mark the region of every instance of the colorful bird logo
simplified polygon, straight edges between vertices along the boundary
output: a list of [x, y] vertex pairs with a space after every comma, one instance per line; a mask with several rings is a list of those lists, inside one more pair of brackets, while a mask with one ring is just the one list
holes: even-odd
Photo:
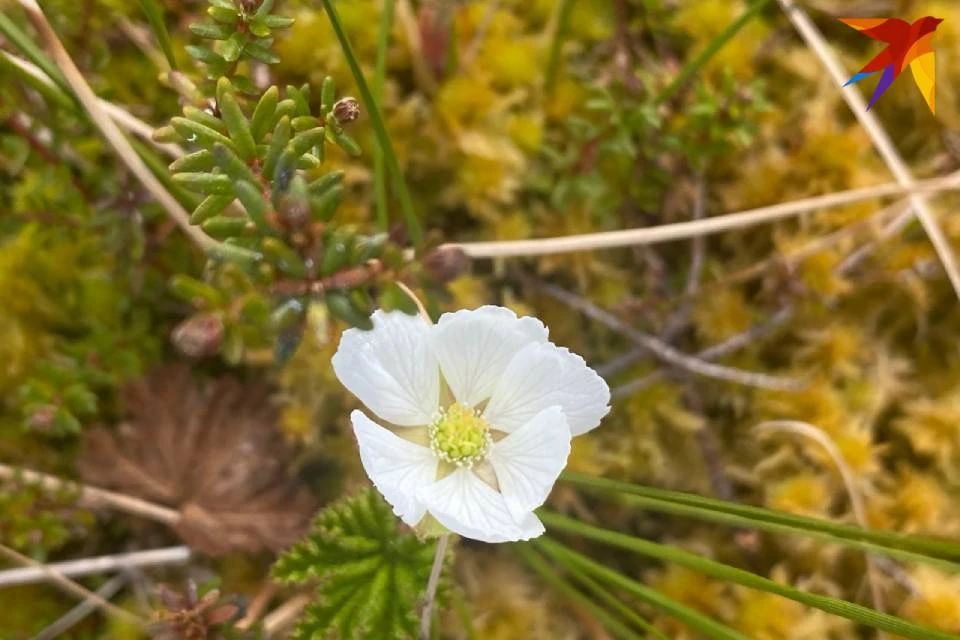
[[839, 20], [872, 38], [888, 45], [883, 50], [845, 83], [844, 87], [878, 72], [882, 72], [879, 83], [867, 106], [868, 110], [872, 107], [904, 69], [909, 65], [916, 83], [931, 111], [935, 113], [935, 54], [931, 45], [932, 36], [943, 19], [928, 16], [916, 20], [912, 24], [900, 19], [845, 18]]

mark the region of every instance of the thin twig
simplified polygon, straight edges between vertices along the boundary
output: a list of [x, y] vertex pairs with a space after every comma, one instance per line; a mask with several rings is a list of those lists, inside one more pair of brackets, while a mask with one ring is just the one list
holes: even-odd
[[[783, 9], [802, 38], [818, 57], [834, 81], [841, 89], [841, 94], [860, 123], [868, 133], [876, 149], [900, 185], [909, 189], [917, 183], [875, 113], [867, 110], [866, 104], [858, 88], [853, 85], [846, 85], [846, 73], [820, 32], [804, 10], [791, 0], [779, 0]], [[917, 193], [912, 193], [909, 197], [911, 206], [934, 248], [957, 296], [960, 297], [960, 270], [948, 238], [938, 224], [935, 216], [926, 199]]]
[[121, 16], [116, 23], [118, 27], [151, 62], [156, 68], [167, 71], [171, 68], [165, 56], [156, 45], [151, 31], [139, 25], [133, 23], [125, 17]]
[[430, 633], [432, 622], [432, 613], [438, 585], [443, 566], [450, 535], [449, 533], [440, 536], [437, 542], [437, 546], [433, 563], [426, 588], [425, 599], [422, 611], [419, 640], [430, 640]]
[[459, 65], [461, 70], [469, 69], [472, 65], [482, 46], [488, 30], [492, 23], [500, 4], [501, 0], [489, 0], [484, 13], [474, 32], [473, 36], [464, 53], [461, 58]]
[[[688, 325], [693, 306], [692, 299], [699, 289], [702, 278], [705, 257], [706, 241], [705, 236], [695, 236], [691, 242], [691, 258], [686, 280], [681, 304], [672, 314], [661, 333], [661, 338], [666, 342], [671, 342]], [[700, 172], [697, 176], [694, 198], [692, 220], [697, 221], [705, 218], [706, 206], [706, 182], [704, 174]]]
[[853, 270], [876, 250], [882, 241], [886, 240], [897, 234], [913, 220], [914, 216], [912, 210], [908, 209], [892, 220], [882, 229], [877, 239], [862, 246], [852, 253], [837, 267], [837, 271], [842, 274], [848, 273]]
[[[759, 431], [776, 431], [794, 434], [812, 440], [824, 449], [838, 471], [848, 494], [855, 520], [862, 529], [869, 529], [869, 522], [862, 496], [856, 484], [856, 479], [842, 453], [828, 434], [814, 425], [802, 421], [788, 420], [777, 420], [761, 423], [755, 428]], [[866, 553], [867, 575], [874, 607], [878, 611], [884, 611], [884, 599], [876, 575], [876, 568], [871, 555]], [[878, 632], [878, 637], [886, 637]]]
[[[778, 312], [765, 322], [733, 336], [724, 341], [696, 353], [695, 357], [701, 360], [713, 360], [733, 353], [766, 336], [785, 323], [793, 316], [793, 309], [787, 308]], [[666, 377], [666, 371], [659, 370], [614, 388], [611, 393], [613, 400], [626, 397], [643, 389]]]
[[612, 314], [598, 307], [587, 300], [553, 285], [524, 276], [522, 279], [547, 295], [572, 307], [598, 322], [623, 335], [637, 344], [644, 347], [661, 360], [692, 373], [749, 386], [778, 390], [798, 390], [804, 386], [804, 381], [781, 377], [755, 372], [751, 372], [711, 363], [699, 357], [686, 354], [678, 350], [654, 336], [640, 331], [625, 324]]
[[255, 624], [271, 601], [276, 594], [279, 587], [276, 583], [269, 581], [260, 589], [247, 608], [245, 616], [240, 621], [236, 623], [235, 628], [241, 631], [247, 630]]
[[892, 183], [843, 191], [709, 218], [650, 227], [527, 240], [451, 243], [441, 246], [461, 249], [469, 257], [475, 259], [485, 258], [520, 257], [587, 251], [599, 249], [653, 244], [715, 234], [771, 222], [803, 214], [817, 209], [835, 207], [877, 198], [960, 189], [960, 175], [954, 174], [948, 176], [916, 182], [909, 186]]
[[415, 304], [422, 319], [423, 319], [429, 324], [433, 324], [433, 321], [423, 303], [411, 288], [403, 282], [398, 279], [395, 283], [397, 287], [401, 289]]
[[0, 462], [0, 479], [15, 480], [21, 479], [27, 482], [38, 484], [51, 491], [73, 489], [79, 491], [79, 501], [88, 507], [108, 506], [127, 513], [143, 517], [169, 525], [177, 524], [181, 516], [178, 511], [131, 496], [86, 485], [73, 483], [40, 472], [9, 466]]
[[189, 215], [151, 172], [121, 131], [101, 106], [98, 99], [71, 58], [51, 26], [42, 10], [35, 0], [19, 0], [34, 26], [40, 34], [55, 61], [96, 127], [98, 128], [119, 157], [188, 237], [205, 251], [213, 249], [218, 243], [189, 221]]
[[[134, 567], [138, 568], [184, 564], [189, 561], [191, 554], [189, 547], [183, 546], [172, 547], [102, 556], [48, 564], [49, 568], [64, 576], [71, 577], [78, 577], [95, 574], [101, 574]], [[22, 568], [0, 571], [0, 588], [39, 582], [47, 580], [47, 573], [37, 568]]]
[[[695, 294], [699, 287], [701, 281], [704, 261], [706, 244], [704, 236], [699, 235], [692, 238], [691, 249], [691, 260], [685, 287], [685, 294], [690, 295]], [[706, 181], [704, 176], [701, 172], [697, 177], [692, 220], [697, 221], [705, 218], [706, 202]]]
[[404, 32], [410, 52], [410, 59], [415, 79], [420, 88], [428, 95], [434, 94], [437, 90], [437, 82], [426, 63], [420, 29], [417, 19], [412, 7], [410, 0], [397, 0], [395, 7], [397, 20]]
[[[60, 636], [97, 609], [99, 605], [95, 600], [88, 597], [61, 617], [35, 635], [31, 640], [52, 640]], [[108, 601], [118, 593], [128, 582], [127, 576], [119, 573], [106, 582], [93, 593], [106, 601]]]
[[311, 596], [307, 594], [301, 594], [294, 597], [280, 605], [264, 618], [263, 625], [263, 632], [267, 638], [275, 638], [280, 636], [286, 629], [290, 627], [306, 606], [311, 600]]
[[46, 573], [51, 583], [59, 586], [62, 590], [85, 600], [90, 600], [105, 611], [129, 623], [140, 626], [143, 624], [143, 620], [134, 614], [115, 605], [47, 566], [37, 562], [4, 545], [0, 544], [0, 554], [19, 565], [39, 568]]

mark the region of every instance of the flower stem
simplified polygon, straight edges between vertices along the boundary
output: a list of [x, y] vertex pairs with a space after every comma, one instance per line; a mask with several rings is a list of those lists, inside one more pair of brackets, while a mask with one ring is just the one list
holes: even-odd
[[423, 303], [411, 288], [403, 282], [398, 279], [395, 283], [415, 304], [421, 317], [429, 324], [433, 324], [433, 320]]
[[432, 620], [432, 613], [438, 585], [449, 540], [451, 534], [443, 534], [438, 540], [433, 564], [426, 588], [425, 600], [421, 617], [421, 621], [420, 640], [429, 640]]

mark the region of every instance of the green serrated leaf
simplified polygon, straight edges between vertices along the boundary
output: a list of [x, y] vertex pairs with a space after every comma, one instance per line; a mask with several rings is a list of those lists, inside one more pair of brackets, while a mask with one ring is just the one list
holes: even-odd
[[[297, 638], [320, 638], [335, 635], [343, 640], [399, 640], [416, 637], [418, 624], [416, 612], [430, 573], [435, 547], [434, 543], [422, 543], [408, 530], [401, 531], [391, 509], [375, 492], [369, 490], [325, 508], [316, 519], [311, 533], [278, 560], [274, 568], [275, 577], [285, 582], [301, 582], [315, 578], [319, 585], [314, 601], [307, 607], [295, 633]], [[442, 580], [437, 600], [445, 601], [447, 591]]]

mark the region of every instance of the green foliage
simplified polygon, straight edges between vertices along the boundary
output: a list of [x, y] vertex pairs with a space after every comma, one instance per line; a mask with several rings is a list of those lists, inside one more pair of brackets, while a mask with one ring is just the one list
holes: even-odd
[[[206, 65], [208, 77], [215, 78], [233, 75], [239, 63], [244, 60], [254, 60], [268, 64], [276, 63], [279, 58], [271, 49], [275, 30], [287, 28], [293, 24], [293, 19], [272, 13], [274, 0], [208, 0], [207, 14], [210, 20], [190, 25], [190, 30], [195, 35], [215, 44], [188, 46], [187, 51], [194, 59]], [[243, 83], [248, 86], [248, 80]]]
[[[359, 105], [351, 98], [337, 99], [333, 78], [322, 81], [318, 113], [313, 115], [310, 104], [311, 86], [271, 87], [250, 103], [222, 76], [216, 84], [213, 109], [186, 104], [182, 117], [175, 118], [154, 137], [201, 147], [171, 164], [172, 183], [199, 196], [190, 221], [221, 243], [204, 282], [183, 275], [172, 282], [174, 291], [197, 308], [200, 314], [186, 321], [175, 334], [175, 342], [189, 355], [209, 355], [220, 352], [230, 364], [258, 356], [272, 344], [275, 358], [284, 362], [298, 344], [310, 298], [322, 297], [331, 316], [355, 326], [368, 327], [373, 302], [368, 289], [383, 270], [404, 267], [401, 252], [388, 246], [387, 234], [363, 235], [352, 228], [331, 223], [344, 192], [342, 171], [320, 172], [331, 143], [350, 155], [358, 155], [361, 149], [345, 129], [359, 114]], [[198, 88], [186, 88], [198, 104], [206, 102]]]
[[0, 511], [5, 515], [0, 524], [0, 542], [27, 553], [43, 557], [61, 547], [78, 533], [93, 524], [93, 515], [74, 506], [77, 496], [76, 491], [68, 487], [52, 490], [25, 481], [21, 478], [13, 478], [0, 485]]
[[[15, 240], [4, 245], [0, 254], [0, 285], [17, 301], [8, 306], [0, 325], [11, 381], [17, 381], [15, 392], [6, 397], [16, 407], [25, 428], [49, 435], [64, 435], [78, 432], [83, 422], [98, 414], [99, 395], [112, 390], [143, 371], [145, 365], [156, 357], [158, 347], [149, 313], [123, 291], [106, 285], [118, 277], [116, 270], [122, 268], [122, 262], [112, 263], [102, 259], [112, 243], [112, 238], [59, 233], [32, 222], [22, 227]], [[0, 389], [6, 380], [0, 379]]]
[[368, 490], [324, 509], [318, 516], [310, 534], [280, 558], [274, 568], [275, 577], [289, 583], [301, 583], [314, 579], [318, 581], [317, 593], [300, 622], [296, 634], [299, 639], [333, 637], [343, 640], [369, 638], [396, 640], [416, 637], [420, 601], [430, 573], [436, 544], [420, 542], [410, 530], [399, 530], [398, 521], [388, 506], [374, 490]]

